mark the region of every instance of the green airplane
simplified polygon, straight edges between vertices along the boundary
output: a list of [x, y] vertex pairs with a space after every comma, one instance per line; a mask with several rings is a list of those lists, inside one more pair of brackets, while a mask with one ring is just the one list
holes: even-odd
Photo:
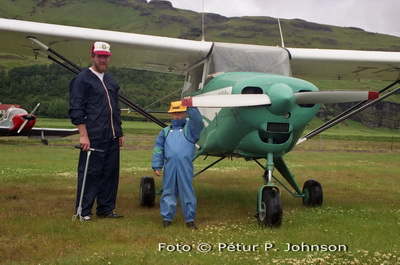
[[[255, 162], [262, 168], [264, 180], [257, 193], [257, 210], [255, 216], [260, 224], [266, 226], [280, 226], [282, 221], [281, 186], [295, 197], [301, 198], [304, 205], [312, 207], [321, 206], [323, 201], [323, 191], [320, 183], [313, 179], [307, 180], [301, 189], [284, 160], [284, 156], [299, 144], [370, 106], [398, 92], [400, 88], [391, 89], [399, 83], [400, 71], [400, 52], [392, 52], [308, 49], [196, 41], [103, 30], [49, 24], [0, 18], [0, 33], [4, 38], [1, 51], [8, 53], [39, 56], [43, 55], [56, 62], [60, 59], [73, 67], [68, 70], [75, 73], [81, 69], [55, 51], [60, 51], [69, 58], [82, 64], [89, 60], [88, 49], [98, 38], [111, 44], [113, 52], [112, 64], [131, 68], [187, 75], [182, 90], [182, 97], [190, 96], [189, 100], [183, 100], [184, 105], [198, 107], [203, 117], [205, 127], [197, 144], [196, 158], [200, 156], [219, 157], [216, 161], [196, 174], [197, 176], [225, 158], [238, 157]], [[358, 91], [320, 91], [314, 84], [298, 78], [343, 79], [363, 79], [394, 80], [392, 84], [378, 92]], [[352, 108], [307, 135], [303, 135], [305, 128], [316, 114], [322, 103], [360, 102]], [[154, 179], [148, 175], [141, 179], [140, 188], [140, 204], [145, 207], [152, 207], [155, 203], [156, 192]], [[120, 101], [163, 127], [167, 125], [142, 109], [128, 98], [121, 94]], [[53, 43], [51, 48], [44, 43]], [[284, 178], [279, 178], [277, 171]]]
[[[320, 183], [314, 179], [307, 180], [301, 190], [295, 179], [284, 160], [284, 155], [291, 151], [296, 145], [310, 138], [302, 137], [305, 128], [315, 116], [321, 104], [328, 103], [361, 102], [365, 103], [370, 99], [375, 103], [381, 101], [378, 92], [358, 91], [319, 91], [317, 87], [309, 82], [286, 75], [287, 67], [280, 65], [277, 70], [277, 61], [282, 62], [281, 50], [270, 47], [261, 52], [258, 47], [243, 45], [224, 44], [223, 47], [235, 51], [221, 51], [225, 54], [234, 54], [235, 65], [228, 69], [229, 62], [224, 63], [220, 69], [215, 61], [220, 60], [219, 55], [220, 47], [205, 61], [188, 71], [182, 96], [191, 96], [190, 100], [182, 99], [184, 105], [198, 107], [203, 117], [205, 127], [197, 144], [196, 158], [202, 155], [220, 157], [217, 161], [194, 175], [199, 175], [210, 167], [226, 158], [233, 157], [240, 157], [250, 161], [255, 161], [264, 171], [264, 184], [259, 188], [257, 198], [257, 211], [255, 215], [260, 225], [271, 226], [279, 226], [282, 221], [282, 205], [278, 183], [295, 197], [301, 197], [304, 205], [312, 207], [321, 206], [323, 201], [323, 190]], [[153, 207], [155, 195], [154, 182], [152, 177], [142, 177], [140, 196], [142, 206]], [[272, 66], [268, 66], [264, 73], [259, 69], [254, 73], [254, 61], [263, 56], [269, 59]], [[328, 123], [325, 128], [331, 127], [333, 123], [338, 122], [355, 114], [365, 108], [365, 104]], [[278, 171], [285, 181], [280, 181], [274, 171]], [[254, 51], [254, 55], [249, 55], [250, 51]], [[259, 160], [266, 160], [263, 165]], [[228, 56], [228, 61], [233, 57]], [[261, 66], [266, 67], [266, 62]], [[274, 57], [275, 52], [279, 53]], [[157, 193], [162, 194], [162, 190]]]

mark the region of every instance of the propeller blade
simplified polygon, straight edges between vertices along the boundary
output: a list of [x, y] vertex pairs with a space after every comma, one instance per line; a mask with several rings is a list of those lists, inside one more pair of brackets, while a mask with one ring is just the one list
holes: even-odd
[[17, 132], [18, 134], [22, 131], [26, 124], [27, 124], [28, 120], [26, 119], [23, 124], [22, 124]]
[[[17, 132], [19, 134], [21, 132], [28, 122], [30, 118], [26, 118], [23, 124], [22, 124]], [[27, 116], [31, 117], [32, 117], [32, 116], [36, 111], [39, 108], [40, 104], [39, 102], [35, 107], [30, 114], [30, 115]]]
[[182, 99], [182, 105], [189, 107], [209, 107], [213, 108], [232, 107], [242, 107], [264, 105], [270, 105], [271, 103], [269, 96], [265, 94], [232, 94], [230, 95], [221, 95], [199, 96], [192, 97], [189, 99]]
[[38, 103], [35, 107], [30, 114], [31, 115], [33, 115], [39, 107], [40, 105], [40, 103]]
[[363, 91], [314, 91], [310, 92], [299, 92], [294, 94], [297, 104], [316, 104], [337, 103], [354, 102], [366, 100], [371, 100], [379, 98], [379, 92]]

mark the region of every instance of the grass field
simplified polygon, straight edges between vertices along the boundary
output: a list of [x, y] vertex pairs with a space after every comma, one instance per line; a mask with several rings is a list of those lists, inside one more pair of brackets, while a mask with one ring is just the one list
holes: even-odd
[[[198, 202], [197, 230], [193, 231], [186, 229], [180, 208], [172, 226], [167, 229], [162, 228], [157, 196], [155, 209], [139, 208], [139, 183], [142, 176], [153, 175], [150, 166], [152, 147], [158, 128], [149, 123], [134, 123], [126, 122], [125, 126], [127, 146], [122, 149], [121, 168], [121, 177], [116, 211], [126, 217], [121, 220], [95, 220], [89, 223], [73, 222], [78, 151], [73, 147], [77, 141], [76, 136], [60, 141], [50, 141], [49, 146], [42, 146], [39, 141], [11, 138], [0, 138], [1, 159], [0, 164], [0, 264], [247, 264], [400, 264], [398, 233], [400, 229], [400, 194], [399, 190], [400, 160], [399, 134], [395, 131], [376, 131], [362, 134], [362, 141], [356, 137], [350, 140], [335, 140], [335, 135], [357, 135], [360, 129], [327, 135], [304, 143], [286, 156], [286, 161], [301, 186], [305, 180], [312, 178], [319, 179], [324, 189], [324, 202], [321, 208], [304, 208], [300, 199], [294, 198], [286, 192], [282, 191], [283, 221], [281, 228], [261, 228], [254, 217], [256, 205], [255, 201], [257, 190], [262, 183], [260, 167], [253, 162], [246, 162], [241, 159], [226, 160], [197, 177], [194, 181]], [[195, 161], [197, 171], [212, 162], [213, 158]], [[55, 125], [54, 120], [37, 126]], [[382, 139], [382, 134], [387, 141], [375, 141], [370, 139]], [[156, 178], [158, 188], [162, 178]], [[209, 252], [201, 252], [212, 246]]]

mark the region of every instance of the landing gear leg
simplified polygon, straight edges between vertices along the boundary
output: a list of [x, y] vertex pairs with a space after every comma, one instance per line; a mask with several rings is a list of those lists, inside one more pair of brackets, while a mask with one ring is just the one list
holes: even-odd
[[267, 165], [264, 175], [265, 185], [261, 187], [258, 192], [257, 203], [257, 212], [255, 216], [257, 219], [259, 224], [265, 226], [276, 227], [281, 225], [282, 219], [282, 205], [280, 195], [280, 191], [278, 187], [272, 182], [273, 162], [273, 153], [268, 154]]
[[41, 131], [41, 140], [44, 145], [48, 145], [48, 141], [49, 140], [45, 139], [44, 133], [45, 132]]

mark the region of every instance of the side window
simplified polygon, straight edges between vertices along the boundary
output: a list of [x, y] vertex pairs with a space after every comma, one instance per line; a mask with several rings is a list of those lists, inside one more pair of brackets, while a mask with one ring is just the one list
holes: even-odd
[[205, 77], [208, 73], [208, 69], [209, 61], [205, 60], [195, 65], [191, 68], [189, 69], [185, 79], [184, 86], [182, 92], [182, 96], [185, 96], [193, 93], [203, 88], [205, 84], [204, 81], [205, 81]]

